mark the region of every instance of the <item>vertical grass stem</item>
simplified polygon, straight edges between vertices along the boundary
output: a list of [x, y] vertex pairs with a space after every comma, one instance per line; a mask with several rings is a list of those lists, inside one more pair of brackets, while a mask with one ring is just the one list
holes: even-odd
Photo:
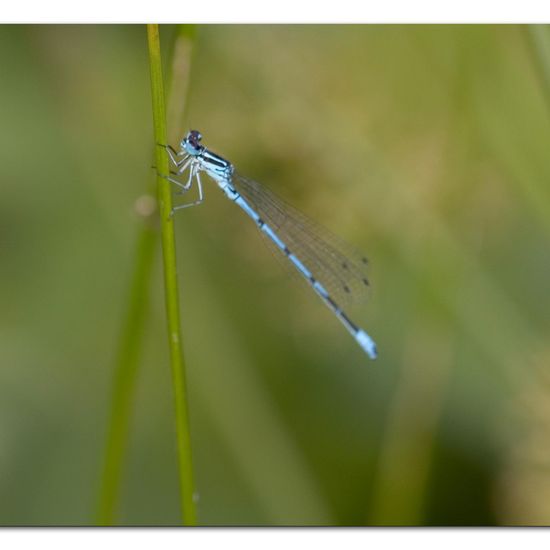
[[[196, 525], [196, 506], [194, 498], [195, 494], [186, 386], [185, 367], [183, 359], [183, 348], [179, 310], [179, 296], [177, 275], [174, 221], [172, 215], [172, 192], [170, 184], [163, 176], [169, 173], [168, 157], [163, 147], [156, 147], [156, 154], [158, 200], [160, 217], [164, 280], [169, 349], [174, 391], [176, 428], [180, 482], [180, 491], [183, 525]], [[154, 135], [156, 143], [164, 144], [167, 142], [166, 115], [158, 25], [147, 25], [153, 109]]]

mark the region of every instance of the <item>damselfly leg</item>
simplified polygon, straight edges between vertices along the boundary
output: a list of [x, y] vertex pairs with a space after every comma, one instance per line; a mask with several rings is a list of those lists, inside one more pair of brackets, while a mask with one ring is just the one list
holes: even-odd
[[198, 195], [198, 199], [194, 201], [174, 206], [171, 212], [171, 216], [177, 210], [197, 205], [202, 203], [204, 199], [202, 185], [199, 172], [201, 168], [195, 163], [193, 163], [193, 157], [187, 154], [181, 159], [177, 158], [182, 154], [177, 152], [169, 145], [156, 144], [165, 149], [169, 157], [170, 161], [177, 169], [175, 173], [171, 171], [171, 175], [176, 176], [182, 176], [187, 169], [189, 169], [189, 174], [186, 182], [183, 183], [174, 177], [166, 176], [161, 174], [161, 177], [176, 185], [181, 189], [175, 194], [182, 195], [188, 192], [191, 188], [194, 180], [196, 179]]
[[175, 210], [179, 210], [193, 206], [198, 205], [202, 203], [204, 199], [201, 178], [200, 180], [199, 167], [197, 166], [192, 166], [190, 170], [190, 175], [185, 189], [182, 193], [187, 191], [191, 187], [193, 178], [195, 178], [197, 183], [197, 188], [199, 197], [195, 201], [174, 206], [172, 209], [172, 215]]

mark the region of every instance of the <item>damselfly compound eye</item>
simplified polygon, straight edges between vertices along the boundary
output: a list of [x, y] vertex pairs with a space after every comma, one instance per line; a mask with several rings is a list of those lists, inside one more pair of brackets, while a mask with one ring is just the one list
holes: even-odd
[[190, 155], [196, 156], [200, 154], [204, 147], [199, 144], [203, 136], [199, 132], [195, 130], [191, 130], [183, 141], [182, 146]]

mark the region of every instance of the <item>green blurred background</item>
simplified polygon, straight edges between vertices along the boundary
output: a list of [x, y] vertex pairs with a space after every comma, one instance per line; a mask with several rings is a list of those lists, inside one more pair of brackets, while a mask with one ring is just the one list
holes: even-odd
[[[287, 276], [246, 217], [208, 181], [205, 205], [177, 214], [179, 270], [200, 523], [206, 525], [451, 525], [550, 524], [550, 344], [550, 172], [549, 29], [514, 26], [202, 26], [196, 32], [185, 126], [201, 129], [207, 145], [369, 255], [372, 290], [367, 302], [348, 312], [377, 339], [380, 358], [371, 363], [313, 293]], [[139, 222], [133, 202], [152, 184], [152, 117], [145, 27], [139, 26], [1, 26], [0, 31], [0, 525], [93, 524], [95, 515], [117, 344], [126, 304]], [[157, 250], [142, 360], [140, 364], [118, 516], [120, 524], [177, 525], [179, 509], [171, 379], [168, 365], [160, 257]], [[167, 60], [175, 28], [160, 29]]]

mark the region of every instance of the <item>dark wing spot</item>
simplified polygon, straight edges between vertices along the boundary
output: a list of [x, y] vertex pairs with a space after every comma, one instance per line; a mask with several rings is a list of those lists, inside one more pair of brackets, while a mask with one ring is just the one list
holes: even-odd
[[369, 281], [365, 278], [363, 278], [362, 281], [363, 282], [365, 286], [369, 286]]
[[344, 284], [343, 289], [346, 293], [350, 293], [351, 292], [349, 287], [346, 284], [345, 286]]

